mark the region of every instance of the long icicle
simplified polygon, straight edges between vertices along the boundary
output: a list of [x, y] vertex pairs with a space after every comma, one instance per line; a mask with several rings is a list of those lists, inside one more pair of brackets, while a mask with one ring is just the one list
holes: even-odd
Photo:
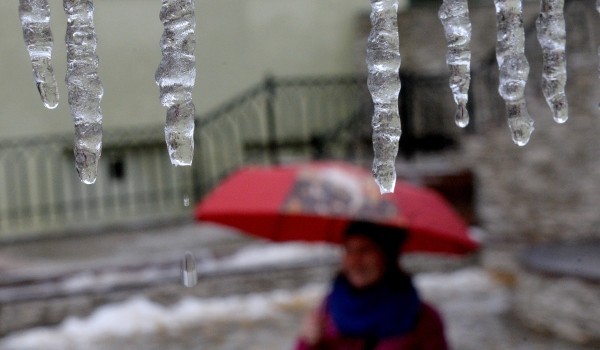
[[368, 75], [367, 84], [373, 100], [374, 108], [374, 114], [372, 119], [374, 156], [373, 171], [376, 182], [379, 186], [381, 193], [393, 192], [396, 180], [395, 160], [398, 150], [398, 146], [401, 133], [401, 126], [398, 108], [398, 96], [401, 88], [399, 74], [401, 59], [399, 48], [399, 37], [397, 23], [398, 0], [370, 0], [372, 11], [370, 16], [372, 27], [367, 44], [367, 61]]
[[553, 113], [554, 120], [558, 123], [564, 123], [568, 118], [568, 104], [565, 89], [567, 79], [566, 62], [566, 38], [565, 21], [563, 12], [564, 8], [564, 0], [541, 0], [541, 6], [540, 13], [536, 23], [537, 37], [543, 52], [543, 57], [542, 90], [546, 100]]
[[75, 164], [81, 181], [88, 184], [94, 183], [96, 179], [98, 162], [101, 154], [102, 142], [102, 113], [100, 107], [100, 102], [103, 95], [103, 88], [98, 75], [98, 57], [96, 53], [97, 42], [93, 20], [94, 7], [91, 0], [64, 0], [63, 4], [67, 19], [67, 27], [65, 39], [67, 50], [67, 69], [66, 80], [68, 91], [68, 101], [75, 128]]
[[50, 24], [50, 9], [48, 4], [48, 0], [20, 0], [19, 5], [19, 14], [22, 26], [23, 36], [30, 58], [32, 65], [33, 77], [44, 106], [49, 109], [57, 108], [59, 96], [55, 77], [51, 61], [51, 56], [53, 45], [53, 39]]
[[446, 39], [448, 43], [448, 48], [446, 59], [450, 74], [449, 84], [453, 94], [454, 100], [457, 105], [457, 110], [455, 116], [455, 123], [460, 127], [466, 127], [469, 122], [469, 115], [466, 107], [468, 100], [468, 92], [470, 84], [470, 69], [471, 53], [470, 49], [471, 33], [471, 24], [469, 18], [468, 0], [444, 0], [438, 12], [438, 16], [444, 28]]
[[167, 114], [165, 126], [165, 139], [172, 164], [178, 166], [191, 165], [193, 159], [194, 145], [194, 125], [195, 107], [192, 101], [192, 92], [195, 82], [196, 71], [195, 66], [195, 21], [194, 0], [163, 0], [160, 15], [160, 19], [165, 27], [160, 43], [163, 56], [155, 76], [156, 81], [159, 86], [161, 104], [167, 108]]
[[497, 37], [496, 54], [500, 76], [499, 93], [506, 103], [508, 118], [508, 124], [511, 131], [513, 142], [520, 146], [526, 145], [534, 129], [534, 123], [527, 110], [524, 94], [529, 72], [529, 65], [524, 52], [524, 36], [522, 8], [521, 0], [494, 0], [496, 10], [497, 28]]

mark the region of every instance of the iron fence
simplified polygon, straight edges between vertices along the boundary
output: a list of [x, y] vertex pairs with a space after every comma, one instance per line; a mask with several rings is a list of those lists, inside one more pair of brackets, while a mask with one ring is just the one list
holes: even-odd
[[61, 135], [43, 138], [0, 141], [0, 241], [66, 234], [85, 233], [98, 229], [151, 220], [163, 220], [189, 216], [194, 203], [221, 178], [233, 170], [247, 163], [270, 164], [314, 156], [315, 139], [319, 139], [361, 110], [364, 79], [356, 76], [309, 78], [269, 78], [214, 111], [197, 118], [195, 136], [196, 152], [192, 167], [175, 167], [170, 164], [161, 125], [133, 129], [105, 130], [102, 157], [99, 163], [97, 181], [92, 185], [81, 184], [74, 170], [71, 135]]
[[[318, 158], [363, 160], [372, 158], [371, 131], [370, 119], [372, 107], [364, 76], [347, 76], [302, 78], [268, 78], [215, 110], [196, 118], [194, 162], [192, 167], [175, 167], [171, 165], [165, 145], [162, 125], [105, 131], [102, 157], [99, 163], [97, 181], [92, 185], [81, 184], [74, 169], [71, 134], [25, 140], [0, 141], [0, 241], [92, 232], [96, 229], [190, 217], [193, 205], [223, 177], [244, 164], [273, 164]], [[422, 77], [403, 73], [400, 106], [403, 128], [399, 155], [408, 158], [419, 152], [438, 152], [457, 145], [462, 131], [453, 122], [454, 104], [447, 91], [447, 76]], [[471, 115], [495, 110], [478, 95], [471, 99]], [[474, 73], [474, 84], [485, 84], [489, 78], [489, 66]]]

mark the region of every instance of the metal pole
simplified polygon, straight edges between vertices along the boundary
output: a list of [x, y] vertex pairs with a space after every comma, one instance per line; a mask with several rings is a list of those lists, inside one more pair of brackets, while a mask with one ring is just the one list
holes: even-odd
[[271, 76], [267, 76], [265, 80], [265, 89], [267, 94], [266, 99], [266, 109], [265, 109], [267, 125], [267, 148], [269, 160], [272, 165], [276, 165], [279, 164], [279, 153], [277, 145], [276, 119], [275, 110], [276, 88], [277, 88], [275, 79]]

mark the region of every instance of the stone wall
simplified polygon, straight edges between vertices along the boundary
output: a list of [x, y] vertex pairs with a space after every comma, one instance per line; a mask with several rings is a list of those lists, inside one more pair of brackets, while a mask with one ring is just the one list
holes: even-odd
[[[597, 49], [600, 44], [600, 19], [592, 1], [580, 0], [567, 0], [565, 6], [567, 34], [567, 49], [569, 120], [563, 124], [556, 123], [541, 91], [542, 54], [536, 37], [535, 20], [539, 12], [539, 2], [524, 2], [524, 24], [526, 28], [526, 54], [531, 68], [526, 90], [526, 98], [530, 114], [535, 121], [535, 129], [528, 144], [522, 148], [513, 143], [506, 120], [504, 105], [498, 94], [498, 75], [494, 55], [496, 35], [494, 8], [489, 2], [470, 7], [472, 27], [472, 72], [470, 105], [471, 123], [467, 131], [451, 125], [452, 131], [459, 135], [461, 148], [441, 154], [418, 154], [412, 159], [398, 161], [398, 170], [402, 172], [427, 167], [431, 163], [457, 169], [470, 168], [476, 175], [476, 190], [477, 220], [492, 240], [524, 242], [600, 237], [600, 131], [600, 87]], [[401, 72], [423, 78], [434, 76], [447, 76], [448, 72], [445, 65], [446, 45], [441, 24], [437, 19], [438, 6], [421, 6], [400, 13], [399, 21], [402, 61]], [[441, 93], [448, 96], [430, 97], [450, 100], [443, 108], [453, 114], [455, 108], [449, 87], [445, 86]], [[432, 118], [413, 111], [412, 119]], [[368, 32], [366, 24], [359, 35], [362, 41]], [[433, 29], [425, 32], [413, 29], [419, 25]], [[402, 89], [415, 88], [409, 84], [403, 84]]]
[[567, 11], [568, 75], [569, 120], [563, 124], [555, 124], [541, 92], [541, 53], [533, 32], [527, 39], [527, 54], [531, 67], [527, 90], [527, 100], [530, 113], [535, 121], [535, 130], [528, 144], [521, 148], [512, 142], [507, 124], [497, 125], [491, 122], [486, 125], [481, 125], [478, 135], [467, 136], [459, 161], [474, 169], [478, 179], [478, 189], [479, 217], [484, 228], [496, 238], [520, 241], [539, 241], [600, 237], [600, 137], [600, 114], [597, 107], [600, 97], [600, 83], [598, 79], [598, 59], [596, 53], [599, 35], [600, 22], [591, 2], [571, 1]]
[[520, 275], [518, 286], [515, 293], [514, 312], [525, 324], [539, 331], [551, 332], [562, 338], [583, 344], [600, 344], [600, 329], [597, 324], [600, 319], [600, 289], [598, 283], [571, 277], [559, 276], [550, 276], [523, 271]]

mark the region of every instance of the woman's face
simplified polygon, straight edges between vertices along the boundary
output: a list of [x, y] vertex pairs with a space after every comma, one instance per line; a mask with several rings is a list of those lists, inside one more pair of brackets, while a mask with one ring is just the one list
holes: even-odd
[[373, 284], [382, 278], [385, 272], [385, 259], [382, 251], [376, 244], [366, 237], [358, 235], [347, 238], [344, 244], [344, 254], [342, 260], [342, 271], [350, 283], [356, 288], [364, 288]]

